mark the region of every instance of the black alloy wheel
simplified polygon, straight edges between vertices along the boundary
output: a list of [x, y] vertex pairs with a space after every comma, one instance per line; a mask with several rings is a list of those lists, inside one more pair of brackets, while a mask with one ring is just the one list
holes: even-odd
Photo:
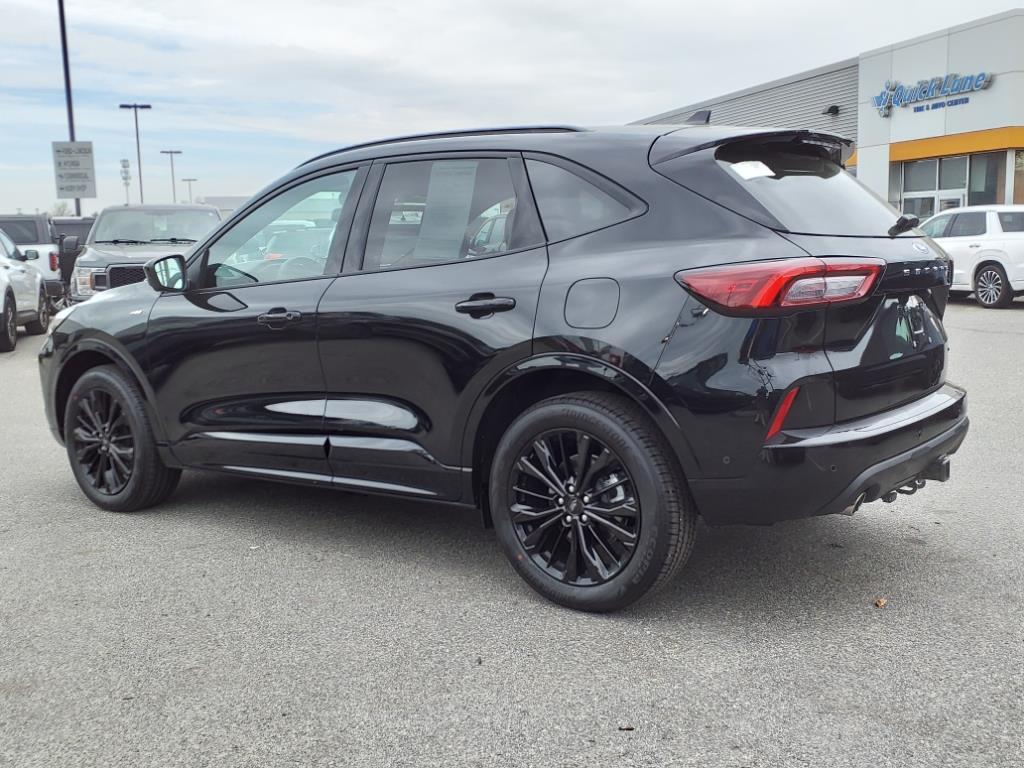
[[113, 496], [121, 492], [128, 484], [133, 474], [135, 461], [135, 439], [128, 421], [124, 406], [112, 393], [93, 388], [79, 401], [72, 430], [74, 455], [82, 474], [96, 491], [107, 496]]
[[596, 437], [582, 430], [566, 429], [542, 433], [521, 453], [511, 477], [513, 502], [511, 506], [512, 521], [523, 548], [540, 568], [558, 580], [573, 586], [590, 586], [604, 583], [615, 577], [627, 564], [635, 552], [641, 523], [640, 511], [633, 480], [621, 459]]
[[614, 393], [582, 391], [545, 399], [528, 408], [509, 425], [496, 446], [488, 480], [490, 513], [497, 539], [514, 569], [535, 591], [554, 602], [578, 610], [601, 612], [619, 610], [669, 582], [686, 560], [695, 540], [696, 514], [672, 450], [654, 422], [636, 403]]

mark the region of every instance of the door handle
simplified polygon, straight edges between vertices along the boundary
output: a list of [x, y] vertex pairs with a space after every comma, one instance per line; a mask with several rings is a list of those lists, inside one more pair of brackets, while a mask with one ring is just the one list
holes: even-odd
[[467, 314], [476, 319], [482, 318], [498, 312], [510, 311], [516, 307], [516, 299], [506, 297], [496, 297], [491, 293], [473, 294], [468, 300], [459, 302], [454, 306], [457, 312]]
[[300, 312], [288, 310], [281, 308], [274, 308], [265, 313], [258, 315], [257, 320], [258, 324], [274, 330], [282, 329], [287, 325], [298, 322], [302, 316]]
[[976, 244], [969, 244], [968, 248], [975, 249], [980, 247], [980, 244], [974, 243]]

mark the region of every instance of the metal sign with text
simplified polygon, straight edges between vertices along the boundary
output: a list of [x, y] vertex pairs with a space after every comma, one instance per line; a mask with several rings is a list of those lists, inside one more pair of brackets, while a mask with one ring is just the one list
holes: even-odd
[[52, 143], [56, 186], [58, 199], [79, 198], [96, 198], [95, 172], [92, 141], [58, 141]]

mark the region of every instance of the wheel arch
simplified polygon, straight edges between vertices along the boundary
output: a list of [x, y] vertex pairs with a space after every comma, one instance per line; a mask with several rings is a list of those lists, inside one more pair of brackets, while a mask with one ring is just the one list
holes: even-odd
[[988, 251], [979, 254], [977, 264], [974, 268], [971, 278], [971, 286], [972, 290], [976, 289], [977, 278], [983, 268], [993, 265], [998, 267], [1008, 274], [1005, 261], [1006, 254], [998, 251]]
[[630, 374], [604, 361], [579, 355], [567, 354], [550, 354], [524, 360], [500, 373], [478, 399], [470, 415], [463, 438], [463, 466], [470, 467], [471, 487], [465, 496], [482, 510], [485, 525], [490, 526], [490, 513], [486, 491], [492, 458], [497, 445], [508, 426], [523, 410], [544, 399], [580, 391], [602, 391], [624, 396], [641, 407], [671, 446], [674, 459], [686, 479], [696, 469], [697, 463], [684, 438], [678, 423], [665, 406], [646, 385]]
[[75, 383], [89, 370], [105, 365], [114, 365], [134, 382], [142, 394], [148, 410], [149, 421], [160, 444], [165, 441], [162, 425], [155, 412], [153, 394], [144, 375], [130, 360], [129, 356], [100, 339], [92, 338], [80, 342], [64, 355], [53, 389], [54, 412], [60, 435], [64, 434], [64, 416], [68, 398]]

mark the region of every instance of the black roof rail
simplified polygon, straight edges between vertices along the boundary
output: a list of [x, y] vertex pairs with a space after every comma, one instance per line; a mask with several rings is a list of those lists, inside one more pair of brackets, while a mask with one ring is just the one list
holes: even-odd
[[406, 135], [352, 145], [330, 151], [314, 157], [302, 163], [297, 167], [302, 167], [327, 157], [357, 149], [382, 145], [427, 139], [514, 134], [545, 133], [564, 133], [583, 132], [585, 128], [565, 125], [555, 125], [551, 126], [525, 126], [460, 130]]

